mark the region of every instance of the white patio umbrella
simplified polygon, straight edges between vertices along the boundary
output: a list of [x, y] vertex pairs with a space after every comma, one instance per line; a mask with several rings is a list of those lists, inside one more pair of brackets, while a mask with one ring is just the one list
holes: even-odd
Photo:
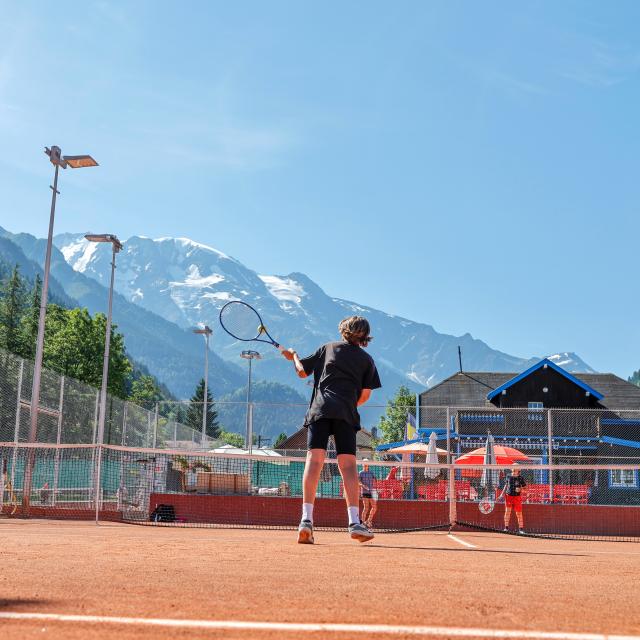
[[[497, 487], [499, 480], [499, 470], [483, 469], [480, 483], [481, 495], [490, 495], [492, 489]], [[493, 465], [497, 464], [494, 438], [489, 431], [485, 446], [485, 453], [483, 463], [485, 465]]]
[[[425, 461], [428, 464], [438, 464], [438, 449], [436, 443], [437, 440], [436, 433], [432, 431], [429, 438], [428, 448]], [[440, 472], [438, 468], [433, 468], [425, 467], [424, 472], [424, 477], [432, 479], [436, 478]]]

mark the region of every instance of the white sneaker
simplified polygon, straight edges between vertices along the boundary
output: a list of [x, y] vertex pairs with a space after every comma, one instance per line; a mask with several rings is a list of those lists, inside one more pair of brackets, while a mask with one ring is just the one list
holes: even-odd
[[297, 542], [300, 544], [314, 544], [313, 529], [313, 525], [311, 521], [307, 520], [301, 520], [298, 530], [298, 538]]
[[362, 523], [355, 524], [351, 524], [348, 528], [351, 538], [360, 542], [366, 542], [371, 540], [374, 538], [374, 534]]

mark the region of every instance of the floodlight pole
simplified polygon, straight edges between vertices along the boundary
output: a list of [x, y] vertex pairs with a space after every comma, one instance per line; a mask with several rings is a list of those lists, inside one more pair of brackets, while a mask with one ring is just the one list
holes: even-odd
[[98, 435], [98, 445], [104, 444], [104, 432], [106, 417], [106, 409], [110, 348], [112, 317], [112, 310], [114, 283], [116, 264], [116, 255], [121, 245], [117, 241], [112, 243], [112, 252], [111, 271], [106, 328], [101, 390]]
[[[30, 424], [28, 442], [35, 442], [37, 437], [38, 411], [39, 407], [43, 353], [48, 290], [56, 200], [59, 193], [57, 186], [60, 166], [65, 169], [69, 166], [76, 168], [87, 166], [97, 166], [95, 160], [87, 155], [66, 157], [62, 156], [61, 148], [55, 145], [50, 148], [45, 147], [45, 151], [55, 168], [54, 175], [54, 182], [51, 187], [52, 193], [50, 216], [41, 295], [38, 329], [32, 386], [30, 410]], [[32, 483], [34, 456], [34, 451], [30, 450], [28, 455], [24, 473], [22, 507], [24, 511], [28, 513]]]
[[206, 429], [208, 410], [208, 364], [209, 342], [209, 337], [213, 332], [206, 324], [203, 329], [194, 329], [192, 333], [205, 335], [205, 360], [203, 400], [203, 413], [202, 422], [201, 445], [203, 449], [206, 447]]
[[258, 351], [247, 350], [241, 352], [241, 357], [248, 360], [249, 364], [248, 371], [247, 400], [246, 434], [247, 450], [250, 455], [252, 452], [253, 430], [253, 420], [251, 398], [252, 370], [252, 361], [255, 359], [259, 360], [262, 356]]
[[100, 395], [98, 429], [96, 444], [98, 448], [94, 496], [95, 502], [95, 514], [96, 524], [99, 520], [99, 515], [101, 480], [102, 445], [104, 444], [104, 435], [106, 416], [108, 377], [112, 319], [112, 307], [117, 253], [121, 250], [122, 245], [115, 235], [107, 234], [96, 235], [88, 234], [84, 237], [91, 242], [110, 242], [112, 246], [112, 253], [111, 270], [106, 327], [101, 388]]
[[[49, 225], [40, 304], [36, 350], [33, 375], [30, 411], [30, 425], [28, 437], [28, 442], [35, 442], [37, 437], [38, 412], [40, 396], [41, 379], [46, 313], [48, 294], [49, 277], [56, 203], [56, 198], [59, 192], [57, 188], [59, 172], [59, 164], [55, 164], [54, 181], [52, 188], [52, 195]], [[25, 512], [29, 510], [34, 458], [34, 450], [29, 450], [23, 484], [22, 508]]]

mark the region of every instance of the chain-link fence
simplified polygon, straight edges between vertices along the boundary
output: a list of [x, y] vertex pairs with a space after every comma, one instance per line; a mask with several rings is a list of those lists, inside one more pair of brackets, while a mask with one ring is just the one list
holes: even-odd
[[[96, 444], [100, 390], [89, 385], [47, 369], [43, 369], [41, 379], [40, 403], [35, 441], [40, 443], [63, 444]], [[157, 403], [150, 410], [113, 396], [108, 395], [105, 418], [104, 443], [135, 447], [209, 448], [218, 442], [208, 436], [203, 437], [201, 428], [185, 424], [179, 420], [187, 415], [187, 411], [177, 414], [172, 407]], [[24, 443], [29, 440], [33, 363], [0, 349], [0, 442]]]

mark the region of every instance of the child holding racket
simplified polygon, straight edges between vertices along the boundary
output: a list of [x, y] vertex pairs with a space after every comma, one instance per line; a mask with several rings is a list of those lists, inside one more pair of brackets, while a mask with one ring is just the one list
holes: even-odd
[[506, 478], [504, 487], [499, 497], [500, 500], [504, 495], [505, 499], [504, 532], [508, 530], [512, 510], [515, 511], [520, 535], [525, 533], [524, 528], [522, 508], [522, 489], [526, 486], [526, 482], [520, 475], [520, 470], [516, 467], [511, 469], [511, 474]]
[[372, 390], [382, 387], [373, 358], [363, 350], [371, 340], [369, 323], [364, 317], [352, 316], [341, 321], [338, 328], [343, 340], [322, 345], [312, 356], [300, 359], [294, 349], [282, 350], [285, 358], [292, 360], [299, 378], [305, 378], [313, 374], [314, 383], [312, 398], [303, 425], [308, 428], [308, 450], [303, 479], [303, 502], [302, 517], [298, 532], [298, 543], [313, 544], [313, 510], [317, 487], [325, 457], [329, 436], [334, 435], [339, 470], [342, 477], [349, 521], [348, 530], [351, 538], [360, 542], [371, 540], [374, 536], [367, 526], [359, 521], [359, 502], [360, 484], [356, 461], [356, 434], [361, 428], [357, 407], [368, 401]]

